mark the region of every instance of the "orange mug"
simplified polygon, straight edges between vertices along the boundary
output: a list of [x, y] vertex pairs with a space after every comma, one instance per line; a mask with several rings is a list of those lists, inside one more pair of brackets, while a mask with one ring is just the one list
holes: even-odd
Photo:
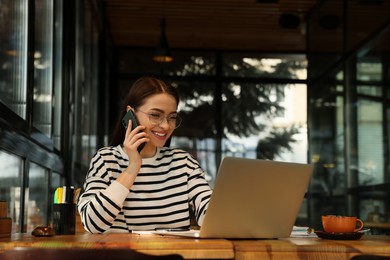
[[358, 217], [348, 216], [326, 215], [322, 216], [322, 224], [325, 231], [325, 232], [330, 233], [349, 233], [356, 232], [362, 229], [364, 225], [363, 221], [357, 218]]

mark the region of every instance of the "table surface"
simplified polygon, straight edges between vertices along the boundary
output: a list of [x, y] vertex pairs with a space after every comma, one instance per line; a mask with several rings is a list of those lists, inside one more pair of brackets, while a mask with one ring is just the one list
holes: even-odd
[[35, 237], [29, 234], [14, 234], [8, 238], [0, 238], [0, 253], [18, 247], [51, 248], [90, 248], [99, 249], [108, 248], [112, 249], [119, 248], [130, 248], [145, 253], [157, 255], [169, 254], [173, 253], [180, 254], [185, 258], [200, 259], [211, 259], [215, 258], [224, 259], [299, 259], [310, 257], [323, 257], [326, 255], [325, 259], [348, 259], [354, 255], [361, 254], [373, 254], [390, 256], [390, 236], [382, 236], [364, 235], [360, 240], [328, 240], [315, 237], [272, 239], [231, 240], [225, 239], [198, 239], [170, 236], [164, 236], [152, 234], [141, 235], [137, 234], [98, 234], [78, 233], [75, 235], [65, 235], [49, 237]]

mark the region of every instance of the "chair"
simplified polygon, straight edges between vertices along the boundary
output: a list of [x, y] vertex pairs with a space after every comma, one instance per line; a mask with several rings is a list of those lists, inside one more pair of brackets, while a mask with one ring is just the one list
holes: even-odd
[[68, 259], [76, 260], [103, 260], [110, 259], [114, 260], [118, 259], [141, 260], [180, 260], [185, 259], [180, 255], [176, 254], [158, 255], [151, 255], [143, 253], [130, 249], [105, 249], [63, 248], [59, 249], [49, 248], [16, 248], [0, 253], [0, 259], [9, 260], [37, 260], [35, 259], [44, 260], [70, 260]]

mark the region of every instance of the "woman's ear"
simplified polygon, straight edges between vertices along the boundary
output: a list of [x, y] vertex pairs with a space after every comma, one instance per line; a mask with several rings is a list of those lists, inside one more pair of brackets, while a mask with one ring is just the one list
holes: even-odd
[[127, 105], [126, 107], [126, 111], [127, 113], [130, 109], [134, 111], [134, 109], [129, 105]]

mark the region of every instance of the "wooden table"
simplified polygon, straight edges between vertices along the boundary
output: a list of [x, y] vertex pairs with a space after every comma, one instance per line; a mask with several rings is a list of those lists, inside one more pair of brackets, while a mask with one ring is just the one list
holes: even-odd
[[58, 248], [85, 248], [104, 249], [108, 248], [113, 249], [126, 248], [135, 250], [144, 253], [158, 255], [162, 255], [175, 253], [181, 255], [185, 258], [196, 259], [234, 259], [234, 251], [233, 244], [231, 241], [222, 239], [190, 239], [170, 236], [150, 235], [126, 234], [100, 234], [76, 233], [76, 235], [62, 235], [50, 237], [35, 237], [29, 234], [14, 234], [9, 238], [0, 238], [0, 253], [16, 247]]
[[363, 254], [368, 254], [388, 256], [390, 257], [390, 236], [369, 236], [367, 235], [358, 240], [329, 240], [317, 238], [290, 238], [274, 240], [256, 240], [252, 241], [248, 240], [240, 241], [233, 241], [235, 252], [235, 259], [309, 259], [349, 259], [353, 256]]
[[360, 254], [370, 254], [390, 256], [390, 236], [373, 236], [365, 235], [359, 240], [327, 240], [314, 237], [308, 238], [292, 238], [269, 240], [238, 240], [216, 239], [197, 239], [155, 235], [121, 234], [95, 234], [81, 233], [74, 235], [68, 235], [49, 237], [34, 237], [28, 234], [13, 234], [11, 238], [0, 238], [0, 258], [3, 251], [18, 247], [51, 248], [94, 248], [98, 249], [107, 248], [113, 249], [124, 248], [128, 248], [149, 254], [160, 255], [176, 253], [181, 255], [185, 258], [198, 259], [302, 259], [350, 259], [352, 256]]

